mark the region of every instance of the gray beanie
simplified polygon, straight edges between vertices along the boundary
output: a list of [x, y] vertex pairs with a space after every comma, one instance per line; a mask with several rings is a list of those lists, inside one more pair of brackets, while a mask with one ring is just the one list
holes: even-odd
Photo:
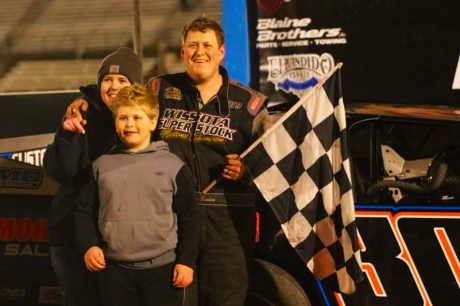
[[112, 74], [119, 74], [127, 77], [131, 83], [135, 82], [140, 83], [142, 82], [142, 73], [141, 62], [140, 58], [136, 55], [132, 49], [126, 47], [122, 47], [110, 54], [104, 58], [100, 66], [97, 77], [98, 87], [99, 89], [103, 78], [107, 75]]

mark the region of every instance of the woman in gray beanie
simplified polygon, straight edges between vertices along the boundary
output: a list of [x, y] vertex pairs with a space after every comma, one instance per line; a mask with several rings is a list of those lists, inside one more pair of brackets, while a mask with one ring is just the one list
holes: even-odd
[[75, 238], [73, 213], [78, 200], [78, 195], [93, 161], [116, 144], [118, 140], [114, 126], [114, 122], [110, 108], [116, 96], [120, 89], [136, 82], [142, 82], [141, 60], [131, 49], [122, 47], [104, 58], [97, 73], [97, 84], [80, 87], [81, 94], [90, 105], [85, 113], [88, 122], [85, 134], [70, 132], [71, 128], [75, 123], [72, 118], [65, 120], [55, 135], [54, 142], [48, 146], [44, 158], [44, 168], [47, 175], [59, 182], [61, 186], [53, 200], [48, 216], [49, 243], [51, 260], [64, 297], [64, 306], [97, 306], [101, 305], [97, 289], [96, 275], [87, 270], [81, 253], [77, 251]]

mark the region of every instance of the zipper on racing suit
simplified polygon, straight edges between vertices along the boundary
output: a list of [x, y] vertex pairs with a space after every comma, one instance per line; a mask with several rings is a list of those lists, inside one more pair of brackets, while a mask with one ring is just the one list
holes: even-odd
[[196, 167], [195, 173], [195, 177], [198, 189], [198, 192], [201, 192], [201, 177], [200, 164], [199, 164], [196, 152], [195, 143], [195, 134], [200, 113], [203, 106], [202, 100], [199, 92], [197, 92], [196, 95], [196, 99], [198, 103], [198, 110], [195, 122], [194, 121], [192, 130], [191, 139], [191, 145], [194, 163], [195, 169]]
[[[198, 110], [196, 120], [193, 125], [191, 139], [191, 145], [194, 163], [196, 169], [195, 173], [198, 190], [198, 192], [201, 192], [201, 183], [202, 185], [201, 178], [201, 174], [200, 165], [198, 160], [196, 151], [195, 146], [195, 140], [194, 142], [196, 128], [197, 128], [198, 119], [200, 115], [201, 111], [204, 106], [201, 96], [198, 90], [197, 89], [196, 98], [196, 99], [198, 103]], [[215, 95], [210, 98], [208, 103], [215, 99], [217, 95]]]

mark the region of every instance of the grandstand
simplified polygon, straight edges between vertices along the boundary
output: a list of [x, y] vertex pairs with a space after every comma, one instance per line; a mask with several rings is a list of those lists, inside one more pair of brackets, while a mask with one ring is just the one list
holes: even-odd
[[[94, 83], [97, 70], [103, 57], [122, 46], [133, 47], [134, 19], [134, 1], [122, 0], [21, 0], [9, 1], [1, 0], [3, 6], [0, 15], [0, 92], [11, 92], [77, 89], [81, 85]], [[143, 46], [143, 67], [144, 79], [157, 74], [179, 71], [183, 69], [179, 59], [180, 31], [183, 26], [195, 18], [204, 15], [220, 22], [221, 18], [221, 0], [190, 0], [184, 9], [185, 1], [169, 0], [139, 0], [141, 15], [141, 38]]]

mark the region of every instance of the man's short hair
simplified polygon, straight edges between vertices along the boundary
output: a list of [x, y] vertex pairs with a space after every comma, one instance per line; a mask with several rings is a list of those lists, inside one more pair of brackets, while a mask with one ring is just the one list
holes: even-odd
[[154, 95], [153, 91], [140, 84], [136, 83], [135, 84], [128, 86], [123, 87], [119, 92], [111, 108], [112, 112], [114, 118], [116, 118], [118, 111], [120, 107], [134, 107], [142, 109], [147, 115], [151, 120], [158, 119], [159, 115], [159, 103], [158, 99], [156, 95]]
[[182, 44], [184, 44], [186, 40], [187, 36], [190, 31], [196, 31], [205, 32], [208, 30], [212, 30], [216, 33], [217, 41], [220, 48], [224, 44], [225, 40], [225, 35], [223, 30], [221, 26], [216, 22], [206, 17], [199, 17], [192, 21], [189, 25], [185, 26], [182, 30]]

